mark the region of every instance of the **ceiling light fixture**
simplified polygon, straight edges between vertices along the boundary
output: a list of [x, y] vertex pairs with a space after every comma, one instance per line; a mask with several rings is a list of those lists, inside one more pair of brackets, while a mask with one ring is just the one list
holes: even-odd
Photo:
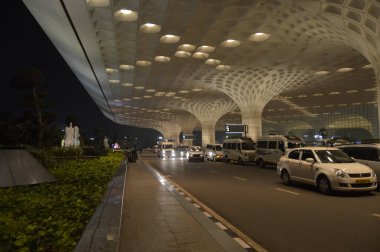
[[115, 73], [119, 71], [116, 69], [110, 68], [106, 68], [106, 72], [109, 73]]
[[140, 26], [140, 31], [146, 33], [157, 33], [161, 31], [161, 27], [162, 26], [151, 23], [147, 23]]
[[146, 66], [150, 66], [151, 64], [151, 62], [150, 61], [138, 60], [136, 61], [136, 65], [145, 67]]
[[165, 62], [163, 63], [170, 62], [170, 57], [164, 56], [156, 56], [155, 59], [155, 61], [160, 62]]
[[317, 75], [325, 75], [329, 74], [329, 71], [318, 71], [313, 74]]
[[353, 68], [345, 67], [346, 68], [341, 68], [336, 71], [341, 73], [345, 72], [348, 72], [353, 70]]
[[364, 69], [371, 69], [374, 67], [370, 64], [368, 64], [361, 67]]
[[138, 18], [138, 13], [135, 11], [130, 10], [126, 9], [121, 9], [117, 11], [114, 14], [115, 19], [117, 19], [119, 21], [132, 22], [137, 20]]
[[186, 51], [177, 51], [175, 54], [176, 57], [183, 58], [187, 58], [191, 56], [191, 53]]
[[120, 83], [120, 80], [109, 80], [109, 83], [113, 84], [117, 84]]
[[266, 33], [258, 32], [253, 34], [248, 38], [248, 39], [253, 42], [258, 42], [267, 40], [271, 35]]
[[177, 49], [180, 51], [185, 51], [190, 52], [194, 51], [196, 47], [194, 45], [188, 44], [184, 44], [180, 45]]
[[179, 36], [168, 34], [169, 35], [165, 35], [160, 38], [160, 42], [165, 43], [178, 43], [180, 39], [180, 36]]
[[134, 70], [134, 66], [132, 65], [123, 65], [123, 64], [119, 66], [120, 69], [125, 70]]
[[192, 57], [198, 59], [205, 59], [209, 57], [209, 54], [201, 52], [197, 52], [193, 54]]
[[218, 70], [226, 70], [230, 69], [230, 66], [228, 65], [219, 65], [215, 68]]
[[224, 41], [221, 44], [222, 47], [228, 47], [230, 48], [239, 46], [241, 42], [237, 40], [232, 39], [228, 39]]
[[128, 87], [133, 87], [134, 86], [133, 83], [122, 83], [121, 86]]
[[213, 59], [209, 59], [205, 61], [206, 64], [211, 65], [219, 65], [220, 64], [220, 60]]
[[204, 45], [199, 47], [198, 47], [197, 51], [200, 52], [206, 53], [210, 53], [214, 51], [215, 49], [215, 47]]

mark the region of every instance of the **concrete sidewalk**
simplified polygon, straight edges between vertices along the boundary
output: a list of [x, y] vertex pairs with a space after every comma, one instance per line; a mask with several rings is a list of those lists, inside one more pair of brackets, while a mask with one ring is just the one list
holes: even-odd
[[146, 162], [143, 156], [135, 163], [128, 163], [125, 185], [119, 242], [119, 252], [142, 251], [234, 251], [253, 251], [252, 248], [245, 248], [214, 223], [200, 210], [191, 203], [182, 195], [163, 177], [157, 172]]

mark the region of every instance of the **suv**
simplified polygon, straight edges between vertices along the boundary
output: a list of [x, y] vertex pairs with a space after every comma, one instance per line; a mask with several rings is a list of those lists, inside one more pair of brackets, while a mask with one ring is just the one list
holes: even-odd
[[280, 158], [277, 167], [277, 173], [281, 178], [285, 185], [289, 185], [293, 182], [299, 182], [316, 186], [321, 193], [328, 194], [333, 190], [342, 191], [360, 191], [369, 192], [377, 189], [377, 180], [375, 172], [367, 166], [354, 161], [354, 160], [338, 148], [328, 147], [306, 147], [294, 149], [286, 155]]
[[247, 162], [254, 162], [255, 160], [255, 145], [254, 141], [250, 138], [237, 138], [235, 139], [226, 139], [223, 144], [224, 161], [227, 163], [231, 160], [236, 161], [240, 164], [243, 164]]
[[204, 162], [204, 156], [202, 148], [199, 146], [190, 146], [187, 151], [186, 156], [187, 161], [191, 162], [192, 161], [199, 161]]
[[223, 145], [221, 144], [207, 144], [206, 147], [205, 152], [205, 156], [207, 160], [213, 160], [214, 162], [218, 160], [223, 160], [224, 155], [223, 154]]
[[366, 165], [373, 169], [377, 175], [378, 183], [380, 182], [380, 144], [354, 144], [352, 145], [346, 145], [338, 146], [337, 148], [341, 149], [343, 151], [348, 155], [353, 158], [358, 162]]
[[278, 161], [279, 161], [281, 156], [285, 155], [288, 150], [299, 147], [303, 147], [307, 145], [299, 138], [295, 136], [271, 135], [267, 136], [263, 136], [258, 138], [256, 149], [256, 162], [260, 167], [264, 168], [266, 164], [273, 164], [277, 165]]

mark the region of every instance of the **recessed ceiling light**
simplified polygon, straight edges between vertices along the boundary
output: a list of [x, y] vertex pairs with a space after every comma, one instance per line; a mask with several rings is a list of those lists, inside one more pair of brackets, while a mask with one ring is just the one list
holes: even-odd
[[357, 93], [359, 91], [355, 90], [349, 90], [346, 92], [350, 94], [351, 93]]
[[110, 5], [110, 0], [88, 0], [86, 1], [89, 6], [96, 7], [106, 7]]
[[194, 51], [196, 47], [194, 45], [188, 44], [184, 44], [180, 45], [177, 49], [180, 51], [185, 51], [190, 52]]
[[164, 56], [156, 56], [155, 59], [155, 61], [160, 62], [170, 62], [170, 57]]
[[156, 92], [156, 90], [154, 89], [146, 89], [145, 92]]
[[221, 44], [222, 47], [235, 47], [239, 46], [241, 42], [237, 40], [229, 39], [224, 41]]
[[345, 67], [346, 68], [341, 68], [336, 71], [339, 72], [341, 73], [344, 72], [348, 72], [353, 70], [353, 68]]
[[[136, 100], [142, 99], [141, 98], [141, 97], [131, 97]], [[135, 109], [139, 107], [133, 107]]]
[[[123, 98], [124, 101], [130, 101], [132, 99], [128, 98]], [[125, 105], [124, 107], [131, 107], [129, 105]]]
[[136, 60], [136, 65], [141, 66], [150, 66], [151, 64], [151, 62], [150, 61], [138, 60], [137, 62]]
[[156, 96], [164, 96], [165, 94], [165, 92], [157, 92], [153, 95]]
[[168, 92], [164, 95], [168, 97], [175, 96], [176, 93], [174, 92]]
[[114, 84], [120, 83], [120, 80], [109, 80], [109, 83]]
[[377, 91], [377, 88], [375, 87], [373, 88], [368, 88], [364, 90], [367, 91], [373, 91], [371, 92], [376, 91]]
[[366, 69], [371, 69], [374, 67], [370, 64], [366, 64], [368, 65], [365, 65], [361, 68]]
[[221, 70], [226, 70], [230, 69], [230, 66], [228, 65], [218, 65], [216, 68], [216, 69]]
[[215, 47], [204, 45], [199, 47], [198, 47], [197, 51], [199, 52], [210, 53], [214, 51], [215, 49]]
[[144, 95], [143, 98], [152, 98], [153, 96], [148, 95]]
[[191, 56], [191, 53], [186, 51], [177, 51], [175, 54], [176, 57], [183, 58], [187, 58]]
[[317, 93], [313, 94], [313, 96], [318, 97], [318, 96], [322, 96], [324, 95], [320, 93]]
[[133, 87], [133, 84], [131, 83], [122, 83], [121, 86], [128, 87]]
[[119, 99], [115, 99], [114, 102], [121, 102], [121, 100]]
[[133, 70], [134, 68], [134, 66], [132, 65], [120, 65], [119, 68], [123, 70]]
[[259, 32], [253, 34], [248, 38], [250, 41], [257, 42], [258, 42], [266, 40], [271, 36], [270, 34]]
[[181, 90], [179, 91], [177, 92], [179, 93], [183, 93], [181, 94], [185, 93], [189, 93], [189, 91], [187, 90]]
[[308, 96], [306, 95], [301, 95], [303, 94], [296, 96], [299, 98], [306, 98]]
[[160, 38], [160, 42], [165, 43], [178, 43], [180, 39], [180, 36], [179, 36], [168, 34], [169, 35], [165, 35]]
[[175, 96], [174, 95], [173, 99], [181, 99], [183, 97]]
[[339, 92], [330, 92], [329, 95], [339, 95], [341, 93]]
[[199, 91], [202, 91], [202, 89], [197, 88], [195, 88], [193, 89], [191, 90], [197, 92]]
[[193, 54], [192, 57], [198, 59], [205, 59], [209, 57], [209, 54], [201, 52], [197, 52]]
[[220, 60], [213, 59], [209, 59], [205, 61], [206, 64], [211, 65], [219, 65], [220, 64]]
[[142, 90], [146, 88], [143, 86], [135, 86], [134, 89]]
[[339, 104], [337, 105], [342, 107], [344, 106], [347, 106], [347, 104]]
[[329, 71], [318, 71], [313, 74], [317, 75], [325, 75], [329, 74]]
[[106, 68], [106, 72], [109, 73], [115, 73], [119, 71], [116, 69], [110, 68]]
[[138, 18], [138, 13], [135, 11], [130, 10], [126, 9], [121, 9], [117, 11], [114, 14], [115, 19], [119, 20], [117, 21], [122, 21], [131, 22], [136, 21]]
[[161, 31], [161, 26], [159, 25], [154, 24], [150, 23], [147, 23], [140, 26], [140, 31], [146, 33], [157, 33]]

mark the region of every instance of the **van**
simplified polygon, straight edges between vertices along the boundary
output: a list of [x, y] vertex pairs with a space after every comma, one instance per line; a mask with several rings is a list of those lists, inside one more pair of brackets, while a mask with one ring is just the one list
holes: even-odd
[[158, 155], [158, 157], [163, 158], [175, 158], [176, 156], [174, 144], [174, 142], [167, 141], [163, 141], [158, 144], [159, 148]]
[[353, 144], [351, 145], [346, 145], [338, 146], [336, 147], [340, 149], [344, 152], [351, 157], [352, 157], [358, 162], [366, 165], [373, 169], [377, 176], [378, 184], [380, 183], [380, 144]]
[[269, 135], [267, 136], [263, 136], [258, 138], [256, 149], [256, 162], [259, 166], [263, 168], [267, 164], [272, 164], [277, 165], [278, 161], [279, 161], [281, 156], [285, 155], [286, 152], [291, 149], [296, 148], [303, 147], [307, 145], [301, 139], [295, 136], [273, 135]]
[[223, 144], [223, 148], [224, 160], [227, 164], [230, 160], [236, 161], [240, 164], [242, 164], [255, 161], [255, 145], [254, 141], [250, 138], [238, 138], [234, 139], [226, 139]]
[[206, 147], [205, 152], [205, 156], [207, 160], [213, 160], [214, 162], [219, 160], [223, 160], [224, 156], [223, 149], [223, 145], [221, 144], [207, 144]]

